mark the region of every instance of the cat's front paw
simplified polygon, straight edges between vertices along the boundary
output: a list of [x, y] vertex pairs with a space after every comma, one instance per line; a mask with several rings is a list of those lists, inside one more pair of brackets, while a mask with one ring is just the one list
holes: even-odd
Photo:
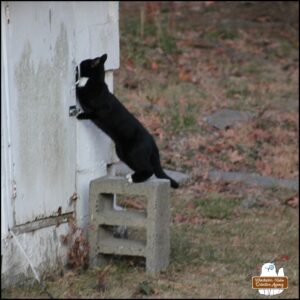
[[127, 174], [126, 177], [126, 178], [129, 183], [133, 183], [132, 176], [131, 174]]
[[87, 117], [86, 113], [80, 112], [82, 113], [80, 113], [75, 117], [80, 120], [84, 120], [88, 118]]

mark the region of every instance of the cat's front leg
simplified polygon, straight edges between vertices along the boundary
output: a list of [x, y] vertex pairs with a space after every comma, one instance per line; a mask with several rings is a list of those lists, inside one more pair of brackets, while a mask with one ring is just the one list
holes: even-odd
[[82, 120], [93, 119], [97, 117], [93, 114], [89, 113], [82, 112], [84, 113], [81, 113], [77, 115], [77, 119]]

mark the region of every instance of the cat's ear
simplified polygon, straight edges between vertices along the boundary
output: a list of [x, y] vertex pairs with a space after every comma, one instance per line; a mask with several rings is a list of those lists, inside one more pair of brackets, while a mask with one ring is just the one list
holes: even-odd
[[105, 63], [105, 62], [107, 59], [107, 54], [105, 54], [101, 56], [100, 59], [101, 63]]
[[107, 58], [107, 54], [105, 54], [100, 57], [95, 58], [92, 63], [91, 65], [93, 68], [98, 66], [100, 64], [104, 64]]
[[101, 59], [102, 58], [98, 57], [96, 58], [91, 62], [91, 66], [92, 68], [96, 67], [100, 64], [101, 60]]

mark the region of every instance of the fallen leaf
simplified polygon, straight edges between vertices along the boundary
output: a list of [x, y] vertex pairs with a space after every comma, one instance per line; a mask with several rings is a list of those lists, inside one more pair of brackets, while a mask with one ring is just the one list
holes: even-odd
[[191, 209], [192, 210], [196, 209], [197, 206], [196, 206], [194, 202], [189, 202], [186, 207], [187, 209]]
[[236, 137], [237, 134], [235, 130], [231, 128], [228, 129], [223, 133], [225, 138], [228, 139]]
[[153, 71], [157, 71], [158, 69], [158, 64], [154, 62], [152, 62], [151, 67]]
[[[192, 190], [196, 192], [199, 192], [200, 193], [204, 191], [205, 189], [204, 183], [202, 181], [201, 183], [197, 183], [192, 186], [191, 189]], [[208, 178], [208, 173], [207, 176]], [[204, 175], [206, 175], [205, 173]]]
[[174, 216], [174, 221], [178, 223], [181, 223], [186, 221], [187, 220], [187, 216], [180, 214], [176, 214], [175, 218]]
[[292, 197], [287, 199], [285, 202], [285, 203], [293, 208], [297, 208], [299, 205], [299, 196], [296, 196], [296, 195]]
[[237, 150], [234, 151], [229, 153], [229, 160], [233, 163], [239, 162], [243, 160], [245, 158], [239, 154]]
[[135, 66], [133, 62], [134, 61], [130, 59], [127, 59], [126, 63], [125, 61], [125, 68], [130, 71], [134, 71], [135, 70]]
[[256, 21], [259, 22], [263, 23], [268, 22], [272, 21], [271, 20], [271, 17], [266, 15], [262, 15], [264, 16], [260, 16], [256, 18]]
[[201, 218], [203, 217], [193, 216], [195, 217], [190, 217], [192, 218], [188, 219], [187, 223], [194, 225], [205, 224], [206, 222]]
[[273, 175], [272, 174], [272, 170], [271, 166], [263, 161], [259, 160], [258, 159], [255, 163], [256, 168], [260, 171], [262, 175], [267, 176]]
[[204, 5], [207, 7], [208, 7], [214, 4], [216, 2], [214, 1], [204, 1]]
[[284, 262], [289, 260], [289, 256], [287, 255], [280, 255], [276, 257], [275, 260], [275, 261], [280, 262]]
[[191, 81], [191, 76], [190, 72], [183, 69], [182, 68], [179, 72], [179, 76], [178, 74], [180, 80], [183, 81]]
[[136, 200], [128, 198], [129, 199], [122, 199], [119, 203], [120, 206], [123, 206], [127, 208], [131, 208], [139, 210], [143, 210], [145, 209], [144, 205]]
[[251, 139], [255, 141], [259, 141], [270, 142], [272, 138], [272, 134], [266, 131], [259, 128], [255, 129], [254, 129], [248, 134], [249, 139]]

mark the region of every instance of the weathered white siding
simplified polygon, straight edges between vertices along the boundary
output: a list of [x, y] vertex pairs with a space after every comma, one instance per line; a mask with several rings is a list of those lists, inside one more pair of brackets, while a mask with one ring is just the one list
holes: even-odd
[[[85, 226], [88, 219], [88, 190], [90, 180], [106, 174], [106, 164], [115, 160], [114, 148], [110, 139], [89, 121], [77, 121], [75, 117], [69, 117], [69, 106], [76, 104], [74, 84], [75, 78], [75, 67], [81, 60], [98, 56], [108, 53], [106, 81], [112, 91], [113, 85], [113, 70], [119, 67], [118, 2], [53, 2], [9, 2], [1, 1], [1, 12], [2, 32], [1, 37], [1, 81], [2, 89], [1, 114], [2, 120], [1, 129], [1, 154], [4, 159], [1, 169], [1, 188], [3, 193], [1, 198], [2, 218], [2, 239], [6, 242], [1, 248], [3, 259], [2, 272], [9, 274], [27, 273], [21, 255], [13, 244], [13, 239], [7, 239], [8, 228], [20, 228], [31, 223], [57, 215], [59, 210], [63, 214], [75, 211], [69, 200], [75, 191], [79, 197], [76, 203], [76, 215], [80, 226]], [[62, 224], [58, 228], [50, 225], [32, 233], [23, 233], [18, 235], [38, 268], [43, 264], [43, 257], [47, 257], [47, 264], [52, 266], [54, 261], [64, 259], [65, 253], [57, 236], [68, 227]], [[57, 249], [52, 252], [48, 249]]]

